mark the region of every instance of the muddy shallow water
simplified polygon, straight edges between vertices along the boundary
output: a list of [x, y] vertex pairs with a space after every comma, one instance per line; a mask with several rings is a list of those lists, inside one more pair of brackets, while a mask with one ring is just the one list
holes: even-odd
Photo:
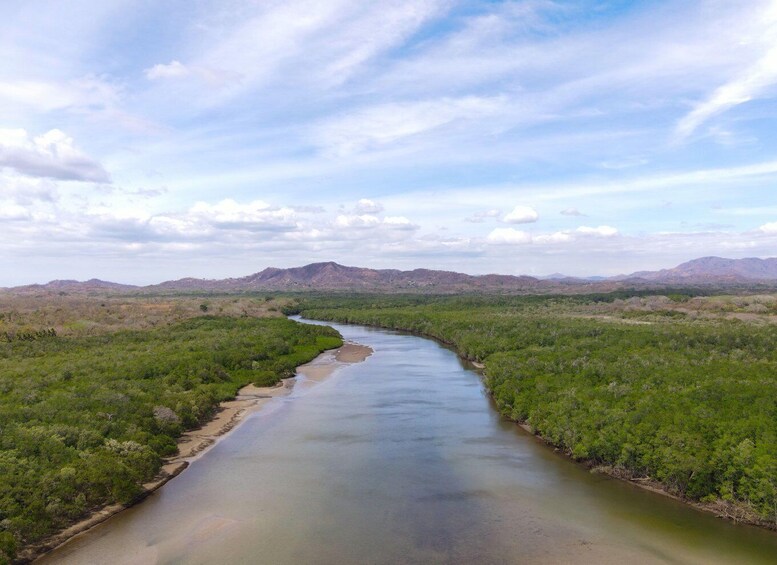
[[375, 352], [365, 362], [341, 368], [329, 380], [312, 387], [301, 386], [288, 397], [275, 399], [142, 504], [118, 515], [45, 557], [38, 563], [266, 563], [270, 564], [417, 563], [776, 563], [777, 534], [726, 522], [667, 498], [588, 471], [558, 455], [512, 423], [502, 420], [485, 393], [480, 379], [454, 353], [427, 339], [363, 327], [332, 324], [348, 339], [371, 346]]

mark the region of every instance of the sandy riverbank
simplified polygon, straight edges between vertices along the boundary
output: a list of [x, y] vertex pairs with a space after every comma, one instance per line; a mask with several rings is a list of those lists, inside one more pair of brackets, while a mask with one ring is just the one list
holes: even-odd
[[274, 398], [289, 395], [296, 386], [308, 387], [321, 382], [342, 366], [363, 361], [373, 353], [372, 348], [363, 345], [346, 342], [342, 347], [324, 352], [311, 362], [297, 367], [296, 373], [304, 378], [298, 383], [296, 377], [282, 380], [278, 385], [271, 387], [256, 387], [252, 383], [239, 390], [235, 399], [221, 403], [218, 413], [208, 422], [200, 428], [186, 432], [178, 440], [179, 454], [166, 462], [166, 466], [174, 466], [181, 463], [188, 463], [195, 457], [201, 454], [214, 444], [216, 440], [233, 429], [249, 415], [259, 410]]
[[[165, 460], [158, 475], [151, 481], [143, 485], [141, 493], [133, 504], [138, 503], [186, 469], [191, 461], [202, 455], [221, 438], [234, 429], [251, 414], [258, 411], [275, 398], [290, 395], [298, 379], [295, 377], [281, 380], [278, 385], [271, 387], [256, 387], [252, 383], [240, 389], [235, 399], [221, 403], [214, 417], [199, 428], [185, 432], [178, 440], [178, 454]], [[297, 368], [297, 375], [301, 376], [299, 384], [307, 388], [324, 381], [340, 367], [366, 360], [374, 352], [370, 347], [346, 341], [342, 347], [324, 352], [312, 361]], [[88, 517], [60, 532], [20, 552], [14, 563], [28, 563], [103, 522], [132, 505], [114, 504], [95, 510]]]

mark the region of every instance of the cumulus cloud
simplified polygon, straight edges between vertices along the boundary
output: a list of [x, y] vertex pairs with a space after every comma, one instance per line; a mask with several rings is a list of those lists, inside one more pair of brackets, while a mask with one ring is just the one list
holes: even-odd
[[543, 234], [536, 236], [532, 238], [533, 243], [542, 244], [548, 244], [565, 243], [573, 240], [574, 239], [573, 235], [568, 232], [557, 232], [549, 234]]
[[777, 234], [777, 222], [771, 222], [761, 225], [758, 230], [766, 234]]
[[242, 204], [230, 199], [226, 199], [213, 204], [199, 201], [183, 213], [167, 213], [148, 215], [141, 212], [128, 211], [124, 213], [111, 209], [96, 209], [91, 212], [92, 230], [95, 234], [130, 241], [174, 241], [189, 240], [193, 241], [218, 240], [231, 234], [253, 234], [258, 233], [281, 234], [300, 229], [296, 214], [293, 209], [285, 207], [277, 208], [259, 200]]
[[532, 242], [532, 238], [530, 234], [524, 231], [511, 228], [497, 228], [492, 230], [487, 237], [487, 242], [494, 244], [527, 244]]
[[212, 205], [204, 202], [197, 202], [189, 211], [188, 216], [198, 220], [202, 223], [208, 223], [218, 227], [245, 229], [255, 231], [268, 231], [288, 230], [296, 227], [296, 212], [290, 207], [273, 208], [265, 201], [257, 200], [245, 204], [241, 204], [232, 199], [226, 199]]
[[58, 197], [56, 183], [50, 179], [32, 178], [20, 175], [18, 173], [11, 172], [7, 173], [0, 173], [0, 196], [6, 202], [12, 202], [19, 205], [25, 206], [29, 206], [37, 202], [54, 202]]
[[576, 232], [580, 234], [585, 235], [600, 237], [610, 237], [614, 236], [618, 234], [618, 230], [616, 228], [609, 226], [603, 225], [597, 227], [581, 226], [577, 228]]
[[336, 217], [334, 224], [336, 227], [345, 229], [356, 228], [370, 228], [379, 225], [381, 222], [377, 216], [369, 214], [356, 215], [356, 214], [351, 215], [341, 214]]
[[512, 211], [503, 217], [503, 221], [509, 223], [533, 223], [537, 221], [539, 217], [538, 213], [531, 207], [519, 205], [515, 207]]
[[343, 230], [350, 230], [354, 229], [359, 230], [382, 228], [405, 231], [418, 229], [418, 226], [414, 224], [408, 219], [402, 216], [394, 216], [381, 218], [373, 214], [340, 214], [335, 218], [334, 225], [337, 228]]
[[579, 239], [591, 237], [602, 238], [609, 238], [618, 234], [618, 230], [609, 226], [602, 226], [594, 227], [582, 226], [573, 231], [568, 230], [549, 233], [535, 234], [513, 228], [497, 228], [491, 231], [485, 241], [490, 244], [514, 244], [521, 245], [525, 244], [550, 245], [563, 244], [573, 242]]
[[102, 165], [76, 148], [73, 140], [60, 130], [53, 129], [39, 136], [32, 138], [25, 129], [2, 129], [0, 133], [0, 167], [8, 168], [24, 175], [34, 177], [110, 183], [110, 177]]
[[383, 205], [379, 203], [369, 199], [360, 199], [357, 204], [354, 211], [358, 214], [375, 214], [380, 212], [384, 209]]
[[572, 207], [573, 208], [567, 208], [560, 211], [561, 216], [562, 215], [569, 216], [586, 216], [576, 208]]

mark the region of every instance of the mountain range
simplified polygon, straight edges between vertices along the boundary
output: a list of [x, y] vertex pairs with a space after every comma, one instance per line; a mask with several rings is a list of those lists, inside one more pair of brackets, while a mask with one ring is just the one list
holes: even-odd
[[687, 282], [698, 283], [710, 282], [721, 283], [729, 282], [740, 283], [751, 281], [777, 281], [777, 258], [762, 259], [758, 258], [729, 259], [717, 257], [703, 257], [682, 264], [674, 268], [655, 271], [646, 271], [636, 272], [626, 276], [615, 277], [610, 280], [638, 280], [655, 281], [663, 283], [683, 283]]
[[409, 292], [449, 293], [464, 292], [605, 292], [628, 286], [697, 285], [761, 285], [777, 286], [777, 258], [761, 259], [757, 258], [729, 259], [714, 257], [704, 257], [687, 262], [670, 269], [655, 271], [643, 271], [608, 278], [602, 277], [579, 278], [556, 274], [541, 279], [536, 277], [492, 274], [478, 276], [449, 271], [418, 269], [407, 271], [392, 269], [374, 269], [344, 266], [334, 262], [315, 263], [300, 267], [283, 269], [270, 267], [254, 274], [239, 278], [211, 279], [185, 278], [142, 287], [92, 279], [87, 281], [57, 280], [44, 284], [28, 285], [5, 290], [15, 292], [136, 292], [140, 293], [177, 292], [316, 291]]

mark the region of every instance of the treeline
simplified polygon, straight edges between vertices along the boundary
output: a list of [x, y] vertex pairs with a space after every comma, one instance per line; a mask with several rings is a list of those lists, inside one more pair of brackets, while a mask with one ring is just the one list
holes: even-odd
[[57, 333], [54, 328], [48, 328], [48, 329], [24, 331], [8, 331], [0, 333], [0, 341], [4, 341], [9, 343], [13, 341], [34, 341], [40, 339], [51, 337], [56, 337]]
[[774, 324], [758, 325], [732, 320], [687, 320], [683, 317], [657, 318], [649, 323], [596, 319], [583, 315], [575, 316], [575, 305], [585, 306], [585, 297], [444, 298], [433, 297], [426, 300], [395, 298], [384, 300], [373, 296], [348, 299], [320, 299], [304, 301], [295, 308], [311, 318], [400, 329], [434, 337], [454, 346], [464, 357], [485, 363], [485, 381], [503, 414], [528, 425], [538, 434], [573, 457], [601, 467], [616, 475], [660, 482], [667, 491], [694, 501], [714, 504], [732, 516], [777, 528], [777, 328]]
[[0, 343], [0, 562], [11, 559], [17, 547], [32, 543], [80, 519], [92, 509], [111, 503], [130, 503], [141, 491], [141, 485], [156, 476], [163, 458], [177, 453], [176, 437], [207, 419], [220, 401], [232, 398], [241, 387], [251, 382], [266, 386], [293, 374], [295, 367], [342, 343], [340, 336], [331, 328], [300, 324], [281, 318], [266, 319], [202, 317], [159, 329], [121, 332], [94, 337], [60, 338]]

